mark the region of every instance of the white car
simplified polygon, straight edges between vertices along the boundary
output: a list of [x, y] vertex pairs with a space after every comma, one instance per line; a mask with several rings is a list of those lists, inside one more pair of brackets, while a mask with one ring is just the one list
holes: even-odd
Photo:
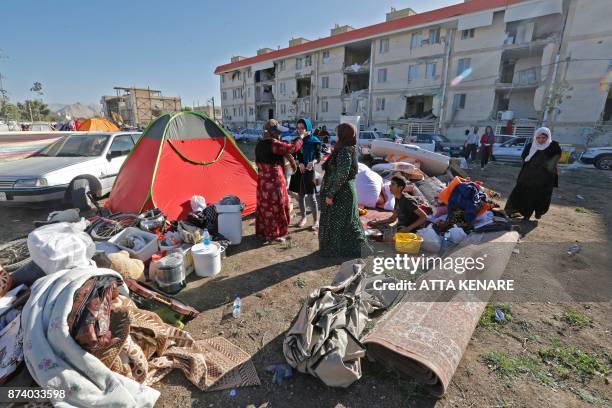
[[521, 162], [522, 158], [521, 157], [525, 145], [531, 141], [531, 138], [523, 137], [514, 137], [509, 140], [500, 144], [494, 144], [492, 154], [493, 160], [499, 161], [510, 162]]
[[592, 148], [588, 148], [580, 157], [580, 162], [587, 164], [593, 164], [597, 168], [603, 170], [612, 170], [612, 147], [596, 147]]
[[109, 193], [123, 163], [140, 137], [140, 133], [130, 132], [109, 132], [105, 133], [91, 132], [79, 132], [62, 137], [35, 155], [22, 160], [0, 163], [0, 205], [41, 203], [60, 200], [70, 202], [74, 207], [85, 209], [90, 208], [90, 201], [87, 194], [90, 190], [96, 197], [101, 197]]
[[263, 132], [261, 129], [244, 129], [237, 133], [232, 133], [232, 134], [237, 141], [242, 141], [246, 142], [251, 141], [255, 141], [259, 140], [262, 136]]

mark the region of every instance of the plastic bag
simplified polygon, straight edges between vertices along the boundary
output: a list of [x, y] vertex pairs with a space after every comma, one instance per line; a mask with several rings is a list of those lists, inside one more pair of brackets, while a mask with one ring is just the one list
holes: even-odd
[[422, 237], [423, 241], [420, 248], [427, 252], [437, 253], [440, 251], [442, 243], [442, 239], [434, 229], [431, 224], [417, 231], [416, 234]]
[[455, 244], [458, 244], [467, 238], [468, 235], [467, 235], [463, 229], [459, 227], [455, 224], [452, 228], [448, 230], [449, 236], [449, 240]]
[[191, 207], [193, 212], [202, 211], [206, 208], [206, 201], [204, 197], [199, 195], [193, 195], [190, 201]]
[[79, 223], [70, 223], [64, 222], [43, 226], [31, 232], [28, 236], [27, 244], [30, 255], [33, 261], [47, 274], [51, 274], [61, 270], [81, 266], [87, 266], [92, 264], [91, 259], [95, 253], [96, 247], [90, 236], [84, 232], [86, 227], [86, 223], [83, 218]]

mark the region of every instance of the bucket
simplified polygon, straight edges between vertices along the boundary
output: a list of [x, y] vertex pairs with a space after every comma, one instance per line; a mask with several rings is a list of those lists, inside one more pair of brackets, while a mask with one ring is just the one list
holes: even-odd
[[240, 244], [242, 237], [242, 219], [241, 214], [242, 208], [242, 204], [229, 205], [215, 204], [215, 207], [218, 214], [218, 232], [229, 240], [232, 245]]
[[171, 253], [155, 263], [155, 282], [162, 291], [172, 294], [178, 293], [183, 288], [186, 286], [185, 278], [185, 274], [183, 266], [183, 257], [182, 253]]
[[418, 253], [420, 249], [423, 238], [413, 233], [395, 233], [395, 248], [397, 252], [409, 254], [413, 255]]
[[194, 265], [196, 275], [202, 277], [209, 277], [217, 275], [221, 270], [221, 257], [222, 249], [221, 245], [215, 242], [210, 242], [209, 246], [202, 243], [194, 245], [191, 249]]

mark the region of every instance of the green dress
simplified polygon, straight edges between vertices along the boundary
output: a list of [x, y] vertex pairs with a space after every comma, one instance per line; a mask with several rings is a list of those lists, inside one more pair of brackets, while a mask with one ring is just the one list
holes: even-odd
[[[369, 248], [366, 243], [364, 231], [359, 219], [355, 183], [355, 178], [357, 171], [357, 166], [354, 147], [344, 147], [337, 154], [330, 157], [327, 166], [320, 191], [322, 204], [320, 220], [319, 237], [320, 255], [332, 257], [361, 257], [363, 249]], [[326, 197], [332, 197], [333, 205], [327, 205], [325, 201]]]

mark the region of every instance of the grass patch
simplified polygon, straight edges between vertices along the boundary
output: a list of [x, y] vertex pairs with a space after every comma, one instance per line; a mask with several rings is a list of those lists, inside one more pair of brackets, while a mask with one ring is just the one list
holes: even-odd
[[581, 328], [589, 325], [592, 323], [592, 319], [585, 315], [570, 307], [565, 309], [565, 310], [560, 319], [562, 321], [569, 325], [569, 326]]
[[[479, 320], [478, 326], [482, 327], [489, 328], [504, 324], [512, 320], [512, 313], [511, 306], [507, 304], [496, 304], [498, 305], [487, 304]], [[495, 312], [496, 308], [501, 310], [504, 314], [505, 321], [497, 321], [495, 318]]]
[[587, 213], [587, 210], [585, 208], [581, 207], [576, 207], [575, 210], [577, 213]]
[[610, 366], [602, 361], [594, 354], [585, 352], [574, 346], [566, 346], [557, 338], [551, 339], [551, 347], [545, 348], [541, 348], [537, 351], [542, 359], [553, 366], [560, 377], [568, 377], [571, 373], [578, 374], [583, 380], [595, 376], [603, 377], [607, 382], [607, 376], [610, 372]]
[[483, 362], [493, 371], [496, 371], [501, 377], [510, 378], [515, 378], [526, 374], [530, 375], [545, 385], [551, 385], [552, 381], [547, 375], [540, 362], [534, 355], [521, 355], [512, 357], [500, 352], [487, 352], [482, 357]]
[[256, 316], [261, 320], [270, 316], [271, 314], [271, 310], [269, 309], [263, 308], [265, 309], [256, 309], [255, 312]]
[[580, 389], [575, 391], [575, 394], [582, 400], [592, 405], [605, 405], [605, 401], [598, 397], [593, 395], [587, 391], [582, 389]]
[[298, 277], [294, 282], [294, 286], [301, 288], [303, 288], [306, 286], [306, 282], [302, 277]]
[[282, 250], [288, 250], [299, 247], [297, 246], [299, 245], [295, 242], [291, 240], [287, 240], [281, 244], [279, 248]]

